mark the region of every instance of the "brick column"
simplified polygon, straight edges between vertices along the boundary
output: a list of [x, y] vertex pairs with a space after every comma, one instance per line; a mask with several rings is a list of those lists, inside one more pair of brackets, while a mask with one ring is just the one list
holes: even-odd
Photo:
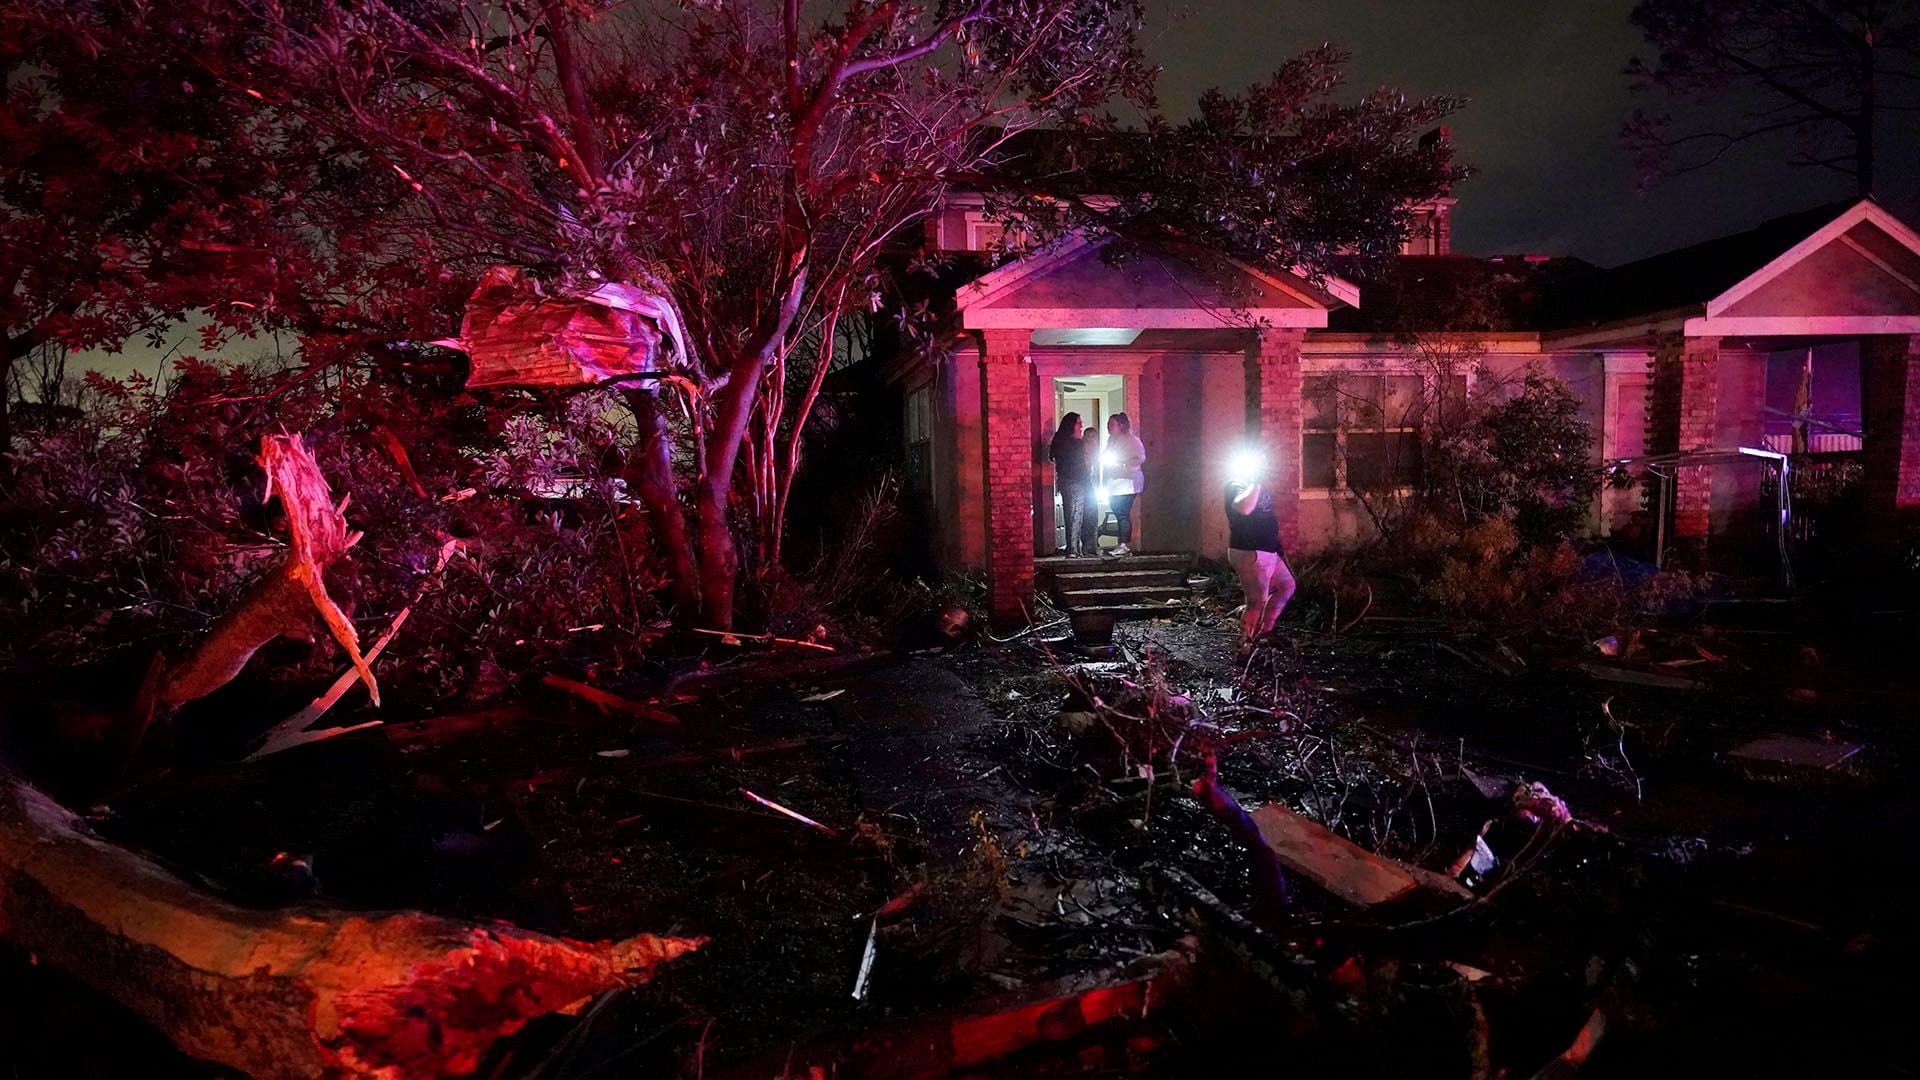
[[984, 330], [981, 368], [989, 615], [997, 626], [1006, 627], [1023, 624], [1032, 605], [1034, 582], [1033, 510], [1035, 445], [1032, 412], [1031, 331], [1022, 330]]
[[[1302, 384], [1301, 355], [1305, 332], [1298, 328], [1271, 328], [1257, 331], [1246, 355], [1246, 402], [1248, 439], [1261, 445], [1267, 461], [1267, 486], [1272, 495], [1284, 544], [1292, 551], [1298, 547], [1302, 441]], [[1217, 495], [1206, 504], [1217, 505]]]
[[1900, 544], [1905, 531], [1920, 523], [1920, 336], [1895, 335], [1870, 337], [1863, 341], [1861, 379], [1864, 438], [1862, 461], [1867, 523], [1872, 538], [1885, 545]]
[[[1675, 336], [1657, 341], [1649, 380], [1647, 446], [1650, 453], [1699, 450], [1714, 445], [1720, 338], [1682, 338]], [[1689, 468], [1677, 470], [1670, 535], [1677, 539], [1704, 539], [1711, 529], [1712, 473], [1709, 469]]]

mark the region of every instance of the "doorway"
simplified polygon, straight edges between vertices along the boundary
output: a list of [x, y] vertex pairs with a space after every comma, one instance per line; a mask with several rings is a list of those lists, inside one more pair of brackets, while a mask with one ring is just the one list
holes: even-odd
[[[1106, 421], [1113, 413], [1126, 410], [1125, 377], [1116, 373], [1052, 377], [1053, 415], [1055, 424], [1069, 412], [1078, 413], [1086, 429], [1094, 437], [1093, 451], [1096, 464], [1103, 457], [1106, 443]], [[1118, 543], [1109, 517], [1109, 508], [1105, 487], [1096, 473], [1095, 495], [1097, 506], [1096, 545], [1104, 550]], [[1051, 492], [1054, 551], [1063, 551], [1066, 546], [1066, 517], [1056, 484]]]

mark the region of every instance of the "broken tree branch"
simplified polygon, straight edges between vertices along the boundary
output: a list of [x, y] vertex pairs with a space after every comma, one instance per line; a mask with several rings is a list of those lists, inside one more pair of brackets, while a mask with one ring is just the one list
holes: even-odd
[[560, 675], [550, 673], [542, 677], [542, 684], [579, 698], [593, 705], [603, 713], [618, 711], [653, 721], [677, 725], [681, 723], [680, 719], [665, 711]]
[[472, 924], [414, 911], [348, 912], [313, 906], [266, 911], [241, 908], [188, 885], [150, 860], [94, 836], [77, 817], [25, 782], [0, 771], [0, 934], [135, 1011], [189, 1053], [266, 1080], [331, 1075], [384, 1078], [461, 1075], [475, 1070], [493, 1044], [543, 1014], [576, 1010], [607, 989], [646, 982], [657, 966], [700, 947], [702, 940], [641, 934], [615, 943], [578, 943], [496, 923]]
[[259, 649], [279, 636], [305, 632], [314, 608], [347, 653], [359, 678], [367, 685], [373, 704], [379, 704], [379, 690], [351, 623], [326, 591], [323, 570], [359, 540], [359, 534], [348, 532], [343, 512], [345, 503], [334, 505], [326, 480], [299, 435], [264, 436], [259, 461], [268, 478], [267, 498], [278, 492], [288, 520], [289, 548], [286, 558], [254, 584], [234, 609], [217, 621], [205, 641], [184, 663], [167, 671], [159, 691], [157, 705], [177, 705], [206, 696], [234, 679]]
[[[313, 731], [307, 729], [339, 701], [358, 679], [358, 669], [350, 668], [339, 676], [331, 687], [307, 706], [265, 733], [258, 747], [244, 760], [251, 762], [280, 751], [379, 725], [383, 721], [375, 720], [356, 725]], [[369, 668], [406, 623], [414, 605], [423, 597], [428, 583], [423, 582], [408, 606], [401, 609], [387, 629], [366, 654], [365, 663]], [[443, 544], [432, 573], [436, 575], [444, 569], [454, 552], [462, 547], [460, 540], [450, 539]]]

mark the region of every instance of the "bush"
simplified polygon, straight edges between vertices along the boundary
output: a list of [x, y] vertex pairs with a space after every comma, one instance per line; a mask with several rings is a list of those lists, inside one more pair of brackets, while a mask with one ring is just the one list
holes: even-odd
[[1467, 527], [1492, 518], [1510, 521], [1522, 542], [1551, 544], [1582, 532], [1600, 487], [1600, 475], [1592, 460], [1592, 430], [1579, 416], [1580, 402], [1562, 380], [1530, 371], [1515, 394], [1483, 410], [1469, 422], [1433, 440], [1427, 451], [1429, 466], [1422, 502], [1434, 512], [1456, 514]]

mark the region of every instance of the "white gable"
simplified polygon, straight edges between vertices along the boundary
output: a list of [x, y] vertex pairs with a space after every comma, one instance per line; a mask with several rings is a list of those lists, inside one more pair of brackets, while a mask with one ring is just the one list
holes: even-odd
[[1920, 333], [1920, 236], [1872, 200], [1863, 200], [1798, 244], [1707, 303], [1704, 317], [1686, 320], [1688, 335], [1804, 335]]
[[[1139, 254], [1117, 263], [1102, 257], [1100, 245], [1070, 236], [990, 273], [959, 291], [958, 301], [965, 328], [1057, 329], [1095, 327], [1143, 329], [1204, 329], [1262, 324], [1291, 327], [1324, 327], [1333, 304], [1357, 302], [1357, 290], [1335, 278], [1317, 287], [1299, 275], [1266, 273], [1216, 255]], [[1197, 265], [1211, 259], [1213, 266]]]

